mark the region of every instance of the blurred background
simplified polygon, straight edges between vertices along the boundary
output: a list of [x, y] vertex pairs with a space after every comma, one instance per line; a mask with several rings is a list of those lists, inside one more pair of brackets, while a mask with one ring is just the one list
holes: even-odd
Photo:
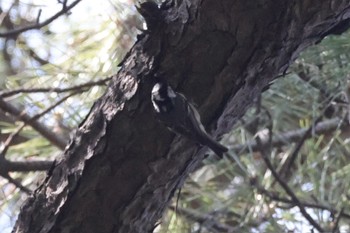
[[[328, 232], [350, 232], [350, 129], [349, 125], [350, 71], [350, 33], [330, 37], [311, 47], [300, 56], [283, 76], [278, 79], [262, 95], [223, 141], [230, 149], [228, 156], [219, 161], [210, 155], [189, 178], [182, 189], [178, 191], [155, 231], [180, 233], [189, 232], [311, 232], [313, 226], [307, 216], [311, 217]], [[131, 0], [105, 0], [98, 2], [91, 0], [77, 1], [12, 0], [0, 0], [0, 7], [0, 232], [11, 232], [21, 205], [26, 198], [43, 180], [54, 159], [60, 155], [70, 135], [88, 113], [93, 103], [104, 91], [109, 80], [118, 70], [118, 64], [134, 43], [137, 35], [143, 27], [143, 21]], [[32, 29], [27, 25], [36, 25], [37, 29]]]

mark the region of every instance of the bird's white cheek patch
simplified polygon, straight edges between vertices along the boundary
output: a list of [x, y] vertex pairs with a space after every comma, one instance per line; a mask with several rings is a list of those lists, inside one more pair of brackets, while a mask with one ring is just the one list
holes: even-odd
[[160, 110], [157, 104], [153, 101], [152, 102], [153, 106], [156, 112], [160, 113]]
[[156, 83], [158, 84], [155, 84], [152, 90], [152, 95], [154, 93], [158, 93], [160, 89], [160, 84]]

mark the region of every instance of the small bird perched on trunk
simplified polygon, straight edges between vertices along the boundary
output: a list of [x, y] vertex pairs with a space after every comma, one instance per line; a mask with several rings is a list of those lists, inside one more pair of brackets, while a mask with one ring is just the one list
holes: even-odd
[[201, 122], [199, 113], [193, 105], [181, 94], [176, 92], [165, 82], [157, 82], [153, 87], [151, 97], [152, 103], [156, 114], [159, 120], [165, 124], [168, 128], [176, 133], [189, 137], [189, 138], [198, 142], [203, 145], [208, 146], [212, 150], [219, 156], [222, 157], [223, 153], [227, 152], [229, 150], [227, 148], [219, 143], [208, 134], [205, 129]]

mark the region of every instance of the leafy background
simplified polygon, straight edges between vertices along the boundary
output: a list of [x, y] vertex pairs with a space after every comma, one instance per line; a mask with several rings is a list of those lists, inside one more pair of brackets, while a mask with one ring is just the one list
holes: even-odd
[[[274, 82], [223, 141], [231, 149], [227, 157], [219, 161], [213, 156], [209, 156], [198, 170], [190, 176], [184, 186], [177, 194], [154, 232], [226, 232], [230, 231], [245, 232], [310, 232], [315, 227], [300, 209], [304, 210], [325, 231], [350, 232], [350, 190], [349, 101], [350, 87], [349, 64], [349, 32], [338, 36], [330, 36], [317, 45], [311, 47], [298, 58], [284, 76]], [[142, 19], [138, 14], [133, 1], [104, 0], [102, 5], [92, 0], [84, 0], [70, 11], [39, 30], [30, 30], [15, 36], [0, 37], [0, 100], [33, 117], [44, 112], [37, 121], [58, 137], [65, 141], [84, 118], [95, 100], [103, 93], [109, 78], [118, 71], [118, 64], [134, 42], [143, 25]], [[62, 150], [32, 127], [28, 122], [23, 123], [15, 114], [5, 114], [0, 103], [0, 161], [31, 161], [44, 160], [50, 162], [59, 155]], [[21, 185], [33, 191], [45, 177], [45, 171], [9, 172], [10, 180], [0, 165], [0, 232], [10, 232], [14, 223], [20, 207], [27, 195]], [[64, 2], [36, 0], [5, 0], [0, 2], [0, 33], [50, 18], [61, 8]], [[87, 86], [57, 93], [53, 91], [26, 93], [22, 90], [36, 88], [64, 88], [77, 87], [83, 84]], [[278, 135], [284, 136], [278, 145], [269, 144], [270, 135], [278, 141]], [[330, 122], [332, 126], [319, 131], [317, 126]], [[8, 137], [15, 133], [20, 133], [9, 143]], [[3, 95], [13, 90], [19, 91], [9, 95]]]

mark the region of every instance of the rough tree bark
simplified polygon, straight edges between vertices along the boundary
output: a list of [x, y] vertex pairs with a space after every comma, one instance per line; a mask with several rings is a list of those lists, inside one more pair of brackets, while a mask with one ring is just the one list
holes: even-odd
[[121, 69], [111, 82], [107, 91], [95, 104], [90, 113], [67, 146], [63, 156], [51, 169], [46, 180], [23, 206], [13, 232], [37, 233], [52, 232], [151, 232], [173, 195], [176, 189], [180, 187], [187, 176], [205, 156], [206, 150], [197, 144], [170, 132], [153, 117], [150, 99], [150, 91], [156, 75], [167, 80], [179, 91], [185, 94], [197, 104], [205, 124], [214, 135], [219, 136], [229, 131], [265, 87], [280, 74], [284, 72], [301, 51], [330, 34], [338, 34], [348, 28], [350, 13], [350, 2], [346, 0], [295, 0], [291, 1], [271, 0], [173, 0], [174, 4], [166, 3], [159, 11], [155, 10], [149, 17], [155, 20], [151, 32], [142, 35], [123, 61]]

